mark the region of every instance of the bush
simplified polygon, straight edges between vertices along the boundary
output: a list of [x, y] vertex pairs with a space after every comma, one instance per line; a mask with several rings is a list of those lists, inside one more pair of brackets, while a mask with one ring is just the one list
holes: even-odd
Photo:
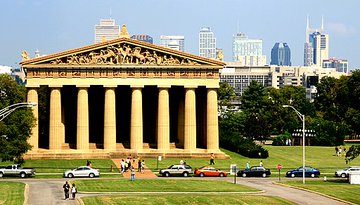
[[273, 142], [272, 143], [273, 146], [283, 146], [287, 145], [286, 142], [287, 141], [292, 139], [291, 134], [287, 132], [274, 138]]
[[221, 140], [220, 143], [221, 147], [225, 148], [229, 150], [250, 158], [266, 158], [269, 156], [268, 151], [261, 146], [256, 144], [251, 140], [239, 137], [235, 137], [237, 138], [233, 138], [230, 140]]

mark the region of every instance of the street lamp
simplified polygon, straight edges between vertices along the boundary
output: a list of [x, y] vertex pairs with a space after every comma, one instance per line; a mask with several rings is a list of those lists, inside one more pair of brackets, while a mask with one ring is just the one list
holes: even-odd
[[292, 108], [296, 113], [302, 121], [303, 125], [302, 131], [303, 141], [302, 139], [303, 155], [303, 161], [302, 159], [303, 163], [303, 184], [305, 184], [305, 115], [302, 114], [292, 106], [290, 105], [283, 105], [284, 108]]
[[29, 102], [30, 103], [17, 103], [6, 107], [0, 110], [0, 121], [1, 121], [6, 118], [6, 117], [17, 109], [19, 108], [26, 107], [33, 107], [37, 105], [37, 103], [33, 103]]

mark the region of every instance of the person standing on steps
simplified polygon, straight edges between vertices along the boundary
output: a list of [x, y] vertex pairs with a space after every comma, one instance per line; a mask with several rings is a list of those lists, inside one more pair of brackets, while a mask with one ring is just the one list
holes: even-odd
[[68, 182], [67, 180], [63, 186], [65, 196], [65, 200], [68, 200], [69, 199], [69, 195], [70, 185], [69, 186]]

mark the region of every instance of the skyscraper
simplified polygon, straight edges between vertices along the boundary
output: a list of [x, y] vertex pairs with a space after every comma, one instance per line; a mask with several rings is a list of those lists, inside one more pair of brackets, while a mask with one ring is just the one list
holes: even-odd
[[289, 47], [287, 43], [275, 43], [271, 51], [271, 60], [270, 64], [272, 65], [287, 66], [291, 66], [291, 52]]
[[216, 57], [216, 39], [213, 32], [211, 31], [210, 27], [202, 27], [199, 33], [199, 56], [208, 58], [215, 59]]
[[100, 25], [95, 25], [95, 43], [99, 43], [99, 42], [112, 40], [118, 38], [119, 38], [120, 29], [119, 25], [116, 25], [114, 19], [101, 19], [100, 21]]
[[306, 37], [304, 47], [304, 66], [309, 66], [314, 65], [322, 67], [322, 61], [329, 58], [329, 38], [328, 34], [324, 34], [324, 22], [322, 17], [322, 22], [321, 27], [320, 29], [316, 29], [310, 28], [309, 23], [309, 18], [307, 17]]
[[248, 38], [245, 34], [241, 33], [237, 33], [237, 34], [233, 36], [233, 61], [238, 62], [242, 65], [245, 66], [258, 66], [265, 65], [266, 63], [266, 56], [262, 54], [262, 40], [258, 39], [248, 39]]
[[134, 39], [141, 41], [153, 44], [153, 38], [151, 36], [142, 34], [140, 35], [133, 35], [129, 38]]
[[185, 39], [184, 36], [169, 36], [161, 35], [160, 38], [160, 46], [166, 47], [169, 48], [180, 51], [184, 52], [184, 43]]

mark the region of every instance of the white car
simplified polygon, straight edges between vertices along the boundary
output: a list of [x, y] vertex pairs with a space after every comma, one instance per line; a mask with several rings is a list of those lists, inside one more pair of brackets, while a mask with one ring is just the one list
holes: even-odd
[[340, 170], [336, 171], [335, 174], [336, 177], [340, 177], [345, 178], [349, 176], [349, 173], [360, 173], [360, 167], [347, 167], [347, 168]]
[[100, 176], [100, 172], [96, 169], [94, 169], [88, 166], [81, 166], [77, 168], [72, 170], [66, 171], [64, 173], [64, 177], [70, 178], [77, 177], [91, 177], [89, 178], [98, 177]]

